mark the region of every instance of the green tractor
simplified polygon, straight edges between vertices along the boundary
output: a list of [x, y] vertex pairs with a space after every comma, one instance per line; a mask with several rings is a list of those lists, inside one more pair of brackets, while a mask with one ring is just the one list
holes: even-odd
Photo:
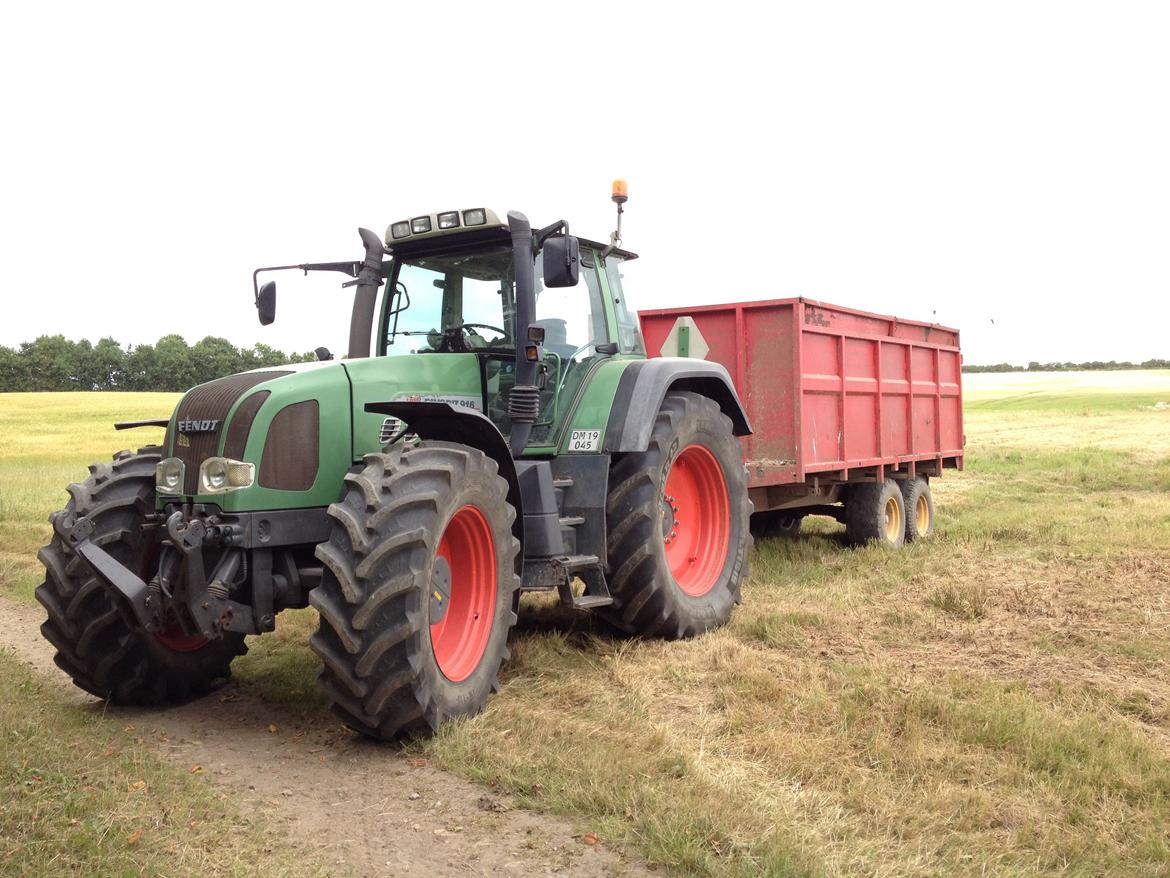
[[636, 255], [619, 247], [624, 184], [615, 188], [619, 226], [607, 245], [571, 236], [565, 221], [535, 230], [518, 211], [503, 220], [484, 208], [423, 215], [391, 224], [384, 238], [362, 229], [362, 260], [257, 269], [253, 285], [261, 324], [274, 321], [276, 285], [257, 276], [278, 269], [343, 272], [354, 291], [348, 357], [336, 362], [321, 348], [319, 362], [270, 368], [220, 378], [189, 390], [168, 419], [116, 425], [167, 427], [164, 443], [93, 465], [86, 481], [68, 486], [68, 506], [51, 517], [55, 536], [39, 554], [47, 576], [35, 594], [49, 615], [41, 631], [57, 650], [56, 662], [83, 690], [123, 705], [176, 702], [208, 691], [246, 649], [245, 636], [273, 632], [280, 609], [313, 606], [321, 619], [310, 645], [324, 664], [319, 681], [335, 712], [353, 729], [379, 739], [433, 731], [447, 719], [475, 714], [495, 688], [522, 591], [556, 590], [565, 605], [596, 611], [624, 632], [667, 638], [689, 637], [727, 623], [747, 569], [750, 507], [739, 441], [751, 429], [726, 370], [717, 364], [687, 358], [647, 358], [621, 283], [621, 264]]

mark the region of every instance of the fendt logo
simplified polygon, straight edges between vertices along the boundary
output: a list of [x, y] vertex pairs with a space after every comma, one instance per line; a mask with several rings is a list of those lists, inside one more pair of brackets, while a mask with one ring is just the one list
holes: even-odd
[[177, 430], [181, 433], [193, 433], [212, 432], [216, 430], [221, 420], [217, 419], [215, 420], [181, 420], [177, 422]]

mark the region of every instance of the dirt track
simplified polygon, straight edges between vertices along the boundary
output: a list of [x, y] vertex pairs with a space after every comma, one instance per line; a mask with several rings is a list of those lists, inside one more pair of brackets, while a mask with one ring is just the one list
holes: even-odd
[[[562, 820], [512, 808], [506, 797], [406, 757], [391, 746], [374, 744], [345, 734], [336, 726], [309, 729], [277, 708], [247, 696], [229, 684], [208, 697], [185, 706], [161, 710], [117, 709], [115, 715], [134, 728], [144, 741], [183, 769], [199, 763], [215, 784], [231, 788], [245, 804], [282, 819], [298, 841], [317, 849], [322, 862], [338, 875], [375, 876], [426, 874], [437, 876], [500, 875], [638, 876], [654, 874], [643, 865], [630, 862], [602, 844], [586, 845], [581, 830]], [[95, 705], [100, 703], [73, 687], [52, 662], [53, 648], [38, 634], [43, 615], [40, 607], [0, 600], [0, 628], [3, 646], [51, 680], [60, 681], [63, 697]]]

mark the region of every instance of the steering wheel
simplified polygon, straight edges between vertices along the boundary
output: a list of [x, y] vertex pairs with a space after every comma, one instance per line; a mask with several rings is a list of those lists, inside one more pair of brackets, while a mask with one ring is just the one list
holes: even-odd
[[440, 344], [435, 349], [443, 351], [465, 353], [473, 350], [467, 344], [464, 337], [464, 330], [470, 330], [469, 334], [479, 336], [473, 329], [482, 328], [497, 332], [503, 337], [507, 335], [506, 331], [500, 327], [479, 323], [463, 323], [446, 328], [442, 331]]
[[449, 327], [446, 331], [468, 328], [482, 328], [491, 330], [497, 332], [502, 336], [506, 337], [507, 334], [505, 329], [491, 325], [479, 323], [464, 323], [456, 326]]

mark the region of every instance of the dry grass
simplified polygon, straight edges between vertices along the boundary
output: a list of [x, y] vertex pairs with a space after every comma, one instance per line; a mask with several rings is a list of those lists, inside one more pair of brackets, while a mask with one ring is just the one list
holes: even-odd
[[[1046, 389], [1044, 377], [967, 376], [968, 471], [935, 482], [939, 536], [898, 553], [846, 549], [833, 522], [809, 522], [799, 538], [758, 542], [743, 605], [728, 628], [685, 644], [620, 640], [540, 599], [528, 601], [501, 690], [484, 714], [413, 747], [455, 771], [497, 784], [530, 806], [586, 819], [605, 842], [625, 844], [683, 873], [706, 875], [1170, 875], [1170, 412], [1154, 405], [1170, 399], [1170, 373], [1112, 373], [1104, 385], [1061, 376]], [[25, 500], [0, 506], [0, 572], [10, 590], [24, 594], [36, 573], [29, 549], [48, 533], [42, 517], [59, 498], [59, 465], [46, 458], [42, 475], [0, 460], [0, 477], [19, 478]], [[324, 710], [312, 691], [313, 661], [304, 642], [313, 625], [311, 612], [283, 619], [277, 636], [260, 639], [238, 670], [244, 685], [312, 714]], [[0, 428], [18, 423], [0, 396]]]
[[202, 766], [189, 766], [185, 772], [160, 760], [143, 742], [144, 729], [103, 718], [100, 704], [84, 708], [65, 703], [58, 690], [35, 678], [27, 668], [4, 652], [0, 653], [0, 862], [0, 874], [28, 876], [92, 875], [287, 876], [291, 878], [324, 874], [308, 857], [295, 855], [281, 831], [253, 813], [245, 814], [226, 794], [217, 792], [207, 781]]

